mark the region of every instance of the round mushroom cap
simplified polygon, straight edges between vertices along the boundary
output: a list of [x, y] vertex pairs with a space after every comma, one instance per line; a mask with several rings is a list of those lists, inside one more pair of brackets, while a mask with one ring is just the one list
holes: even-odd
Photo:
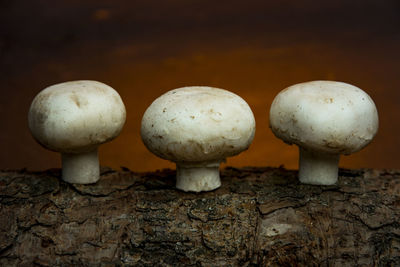
[[273, 101], [270, 111], [270, 126], [274, 134], [285, 142], [291, 144], [296, 144], [304, 148], [329, 153], [350, 154], [360, 150], [372, 141], [378, 130], [378, 115], [376, 107], [372, 99], [362, 90], [352, 85], [341, 82], [329, 81], [313, 81], [297, 84], [289, 87], [280, 92]]
[[51, 150], [66, 153], [80, 153], [92, 150], [99, 145], [113, 139], [118, 136], [123, 127], [126, 117], [125, 107], [119, 95], [114, 89], [107, 85], [100, 82], [82, 80], [84, 81], [72, 81], [58, 84], [48, 87], [40, 92], [34, 99], [31, 105], [28, 117], [29, 127], [35, 139], [45, 147]]
[[249, 105], [239, 96], [226, 90], [202, 86], [180, 88], [169, 91], [158, 98], [148, 107], [142, 119], [141, 134], [143, 142], [150, 151], [162, 158], [177, 162], [193, 163], [222, 161], [227, 157], [238, 154], [249, 147], [254, 137], [255, 131], [255, 120]]

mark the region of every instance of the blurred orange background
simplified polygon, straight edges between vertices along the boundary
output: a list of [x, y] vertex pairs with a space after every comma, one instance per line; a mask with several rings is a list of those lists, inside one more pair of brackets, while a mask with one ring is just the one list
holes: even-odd
[[31, 101], [39, 91], [52, 84], [71, 80], [88, 79], [101, 81], [115, 88], [120, 94], [127, 108], [127, 120], [124, 130], [117, 139], [100, 147], [101, 164], [117, 168], [124, 166], [136, 171], [150, 171], [174, 165], [147, 152], [140, 138], [140, 124], [143, 113], [153, 100], [168, 90], [189, 85], [206, 85], [227, 89], [239, 95], [247, 101], [253, 110], [257, 124], [256, 136], [249, 150], [227, 160], [227, 165], [240, 166], [283, 166], [293, 169], [297, 168], [298, 152], [296, 146], [289, 146], [274, 137], [268, 126], [268, 113], [271, 102], [278, 92], [288, 86], [300, 82], [324, 79], [348, 82], [365, 90], [375, 101], [380, 117], [379, 133], [370, 145], [356, 154], [342, 157], [340, 165], [344, 167], [400, 168], [399, 144], [400, 129], [398, 115], [400, 111], [400, 4], [397, 0], [315, 1], [308, 0], [294, 1], [208, 1], [161, 0], [153, 1], [121, 1], [87, 0], [37, 1], [8, 0], [0, 2], [0, 122], [0, 169], [26, 167], [32, 171], [61, 166], [59, 154], [45, 150], [32, 139], [27, 126], [27, 114]]

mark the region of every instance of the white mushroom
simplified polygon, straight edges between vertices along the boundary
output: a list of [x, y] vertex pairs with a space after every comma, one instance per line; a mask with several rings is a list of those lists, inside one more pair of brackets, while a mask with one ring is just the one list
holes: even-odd
[[338, 174], [338, 166], [340, 153], [347, 155], [359, 151], [372, 141], [378, 130], [378, 114], [373, 100], [362, 90], [352, 85], [340, 82], [328, 81], [312, 81], [291, 86], [280, 92], [273, 101], [270, 111], [270, 126], [274, 134], [288, 144], [295, 144], [299, 146], [300, 157], [299, 162], [299, 178], [302, 183], [310, 184], [329, 185], [337, 183]]
[[150, 151], [160, 157], [175, 162], [177, 167], [176, 187], [184, 191], [209, 191], [220, 187], [219, 165], [226, 158], [240, 153], [249, 147], [254, 137], [255, 131], [255, 119], [249, 106], [242, 98], [226, 90], [202, 86], [180, 88], [167, 92], [155, 100], [147, 109], [142, 120], [141, 134], [143, 142]]
[[71, 81], [50, 86], [40, 92], [33, 100], [28, 114], [29, 127], [35, 139], [46, 148], [62, 154], [62, 177], [66, 182], [83, 184], [94, 183], [98, 181], [99, 175], [98, 146], [117, 137], [122, 129], [125, 122], [126, 114], [125, 108], [120, 96], [114, 89], [107, 85], [96, 81]]

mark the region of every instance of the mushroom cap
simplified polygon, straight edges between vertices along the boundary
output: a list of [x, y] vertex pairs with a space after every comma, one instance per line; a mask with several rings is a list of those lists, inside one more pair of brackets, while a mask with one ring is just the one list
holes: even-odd
[[142, 121], [141, 132], [142, 139], [147, 148], [159, 157], [175, 162], [188, 163], [196, 163], [222, 161], [227, 157], [238, 154], [249, 147], [254, 137], [255, 131], [255, 120], [249, 105], [239, 96], [226, 90], [203, 86], [194, 86], [175, 89], [164, 94], [155, 100], [148, 108], [144, 114]]
[[28, 117], [29, 127], [35, 139], [45, 147], [51, 150], [66, 153], [81, 153], [90, 151], [99, 145], [113, 139], [118, 136], [123, 127], [126, 117], [125, 107], [119, 95], [114, 89], [107, 85], [100, 82], [83, 80], [81, 81], [71, 81], [50, 86], [41, 91], [34, 99], [30, 108]]
[[352, 85], [341, 82], [329, 81], [312, 81], [294, 85], [287, 88], [280, 92], [275, 98], [271, 106], [270, 113], [270, 127], [275, 135], [287, 143], [292, 144], [296, 144], [304, 148], [322, 152], [340, 154], [350, 154], [360, 150], [372, 141], [378, 130], [378, 115], [376, 107], [372, 99], [362, 90]]

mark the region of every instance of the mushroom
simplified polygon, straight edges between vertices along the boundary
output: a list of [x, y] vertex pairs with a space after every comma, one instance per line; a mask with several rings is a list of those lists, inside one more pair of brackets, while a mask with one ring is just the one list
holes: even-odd
[[151, 152], [160, 157], [177, 163], [176, 187], [184, 191], [191, 191], [196, 192], [213, 190], [220, 187], [219, 165], [228, 157], [236, 155], [249, 148], [255, 133], [255, 121], [252, 111], [246, 102], [239, 96], [226, 90], [203, 86], [193, 86], [174, 89], [164, 94], [155, 100], [144, 113], [141, 128], [141, 136], [145, 145]]
[[125, 108], [120, 96], [113, 88], [100, 82], [82, 80], [84, 81], [72, 81], [58, 84], [45, 88], [35, 97], [30, 107], [28, 118], [29, 127], [34, 138], [43, 146], [52, 151], [61, 152], [62, 158], [62, 180], [71, 183], [86, 184], [98, 182], [99, 178], [98, 146], [117, 137], [121, 131], [125, 122], [126, 116]]
[[331, 185], [336, 183], [338, 178], [338, 166], [340, 154], [348, 155], [360, 150], [370, 143], [378, 131], [378, 114], [373, 100], [362, 90], [352, 85], [341, 82], [329, 81], [312, 81], [293, 85], [283, 90], [275, 97], [270, 110], [270, 127], [275, 135], [286, 143], [299, 145], [299, 179], [301, 183], [320, 185]]

